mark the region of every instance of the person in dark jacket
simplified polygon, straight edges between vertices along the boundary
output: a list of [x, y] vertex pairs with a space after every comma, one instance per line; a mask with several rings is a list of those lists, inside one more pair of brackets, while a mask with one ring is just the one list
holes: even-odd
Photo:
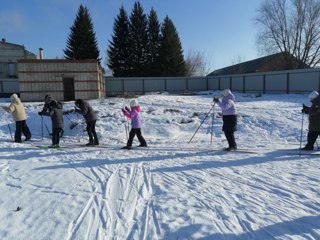
[[318, 91], [314, 91], [309, 94], [309, 99], [312, 104], [310, 107], [303, 105], [302, 113], [308, 114], [309, 116], [309, 126], [307, 138], [307, 143], [304, 148], [301, 149], [304, 150], [312, 150], [314, 149], [314, 145], [320, 133], [320, 97]]
[[228, 151], [233, 151], [237, 149], [237, 146], [234, 135], [234, 132], [237, 131], [237, 117], [235, 107], [235, 98], [230, 89], [226, 89], [222, 91], [222, 93], [221, 97], [215, 97], [214, 100], [222, 110], [223, 120], [223, 127], [222, 129], [228, 142], [229, 146], [230, 147], [226, 148], [224, 149]]
[[52, 145], [48, 147], [50, 148], [59, 148], [60, 134], [63, 128], [63, 119], [62, 104], [59, 102], [55, 100], [51, 100], [51, 101], [46, 112], [42, 112], [42, 111], [37, 114], [41, 115], [50, 116], [52, 121]]
[[[43, 108], [41, 112], [44, 113], [48, 112], [50, 108], [50, 105], [51, 101], [55, 101], [63, 107], [62, 103], [60, 101], [56, 101], [51, 95], [47, 94], [46, 96], [45, 94], [45, 102]], [[63, 127], [62, 130], [60, 132], [60, 138], [63, 137], [64, 131]], [[52, 132], [50, 135], [52, 136]], [[44, 115], [46, 114], [41, 114]]]
[[85, 101], [81, 99], [77, 99], [75, 102], [75, 112], [80, 113], [85, 119], [87, 125], [86, 130], [88, 134], [89, 138], [89, 143], [85, 144], [88, 146], [100, 145], [99, 144], [99, 142], [97, 134], [95, 129], [97, 117], [94, 111], [87, 101]]

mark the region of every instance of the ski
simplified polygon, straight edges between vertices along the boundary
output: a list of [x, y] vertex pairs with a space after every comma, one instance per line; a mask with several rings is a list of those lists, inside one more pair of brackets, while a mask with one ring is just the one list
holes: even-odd
[[34, 145], [35, 147], [43, 149], [49, 149], [58, 150], [62, 150], [66, 148], [67, 148], [69, 147], [63, 146], [56, 147], [54, 148], [50, 148], [49, 145]]
[[84, 144], [68, 144], [65, 146], [73, 148], [72, 147], [88, 148], [93, 148], [91, 149], [98, 148], [105, 148], [112, 149], [116, 149], [116, 146], [99, 145], [87, 145], [83, 143]]
[[244, 153], [255, 154], [259, 154], [258, 152], [249, 150], [250, 149], [237, 149], [233, 150], [229, 151], [231, 150], [222, 149], [223, 152], [230, 153]]
[[279, 151], [287, 152], [287, 154], [292, 155], [320, 155], [320, 150], [303, 150], [296, 148], [292, 149], [276, 149]]

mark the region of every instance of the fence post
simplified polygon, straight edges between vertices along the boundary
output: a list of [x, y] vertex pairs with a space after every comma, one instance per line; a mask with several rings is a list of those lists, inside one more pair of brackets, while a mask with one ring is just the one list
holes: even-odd
[[266, 92], [266, 74], [263, 74], [263, 94], [267, 93]]
[[243, 93], [246, 93], [246, 79], [244, 74], [243, 77]]
[[143, 77], [142, 81], [143, 79], [143, 94], [145, 94], [145, 79]]
[[287, 94], [289, 94], [290, 90], [289, 91], [290, 87], [290, 81], [289, 72], [287, 72]]

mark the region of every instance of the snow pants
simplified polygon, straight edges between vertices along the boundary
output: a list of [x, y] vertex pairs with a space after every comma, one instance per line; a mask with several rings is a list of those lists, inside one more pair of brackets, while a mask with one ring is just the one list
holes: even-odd
[[320, 131], [309, 131], [307, 137], [307, 143], [306, 148], [313, 149], [314, 147], [314, 145], [320, 133]]
[[62, 128], [53, 128], [52, 131], [53, 131], [52, 134], [52, 145], [59, 145], [60, 135], [61, 130], [62, 132]]
[[224, 131], [225, 136], [228, 142], [229, 148], [237, 148], [237, 146], [234, 135], [234, 132], [232, 132]]
[[132, 147], [133, 140], [135, 136], [136, 134], [139, 141], [141, 146], [147, 146], [146, 140], [143, 137], [141, 133], [141, 129], [139, 128], [133, 128], [130, 130], [129, 137], [129, 138], [127, 142], [127, 147]]
[[92, 144], [93, 142], [96, 146], [97, 144], [98, 146], [99, 142], [95, 128], [96, 122], [96, 120], [91, 121], [87, 122], [87, 125], [86, 130], [88, 134], [89, 138], [89, 142]]
[[26, 120], [21, 120], [23, 121], [16, 121], [16, 125], [15, 138], [14, 136], [15, 142], [19, 142], [23, 141], [21, 139], [22, 133], [26, 138], [27, 140], [31, 139], [31, 133], [27, 125]]

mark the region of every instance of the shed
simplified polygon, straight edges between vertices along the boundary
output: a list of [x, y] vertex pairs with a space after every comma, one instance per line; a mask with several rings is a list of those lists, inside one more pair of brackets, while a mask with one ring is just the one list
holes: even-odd
[[65, 101], [69, 101], [77, 99], [96, 99], [105, 97], [105, 91], [104, 70], [96, 60], [76, 60], [54, 59], [28, 59], [20, 59], [18, 62], [18, 70], [19, 80], [20, 96], [23, 101], [43, 101], [45, 95], [49, 94], [58, 100]]

